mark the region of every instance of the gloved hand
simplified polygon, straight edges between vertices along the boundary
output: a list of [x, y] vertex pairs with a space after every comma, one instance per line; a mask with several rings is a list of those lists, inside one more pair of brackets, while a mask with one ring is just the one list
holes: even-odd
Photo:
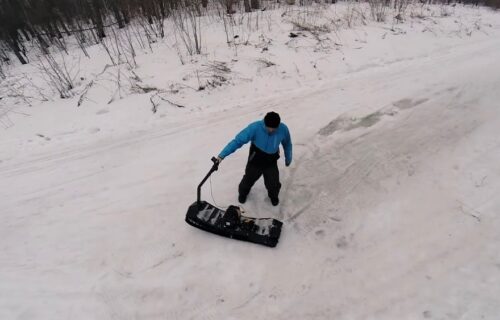
[[285, 163], [286, 167], [289, 167], [291, 163], [291, 161], [286, 160]]

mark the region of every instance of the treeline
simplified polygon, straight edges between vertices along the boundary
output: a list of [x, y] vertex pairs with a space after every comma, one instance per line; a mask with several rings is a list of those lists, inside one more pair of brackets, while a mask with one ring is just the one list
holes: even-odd
[[[208, 0], [0, 0], [0, 58], [4, 62], [9, 62], [9, 53], [13, 53], [23, 65], [30, 61], [25, 43], [35, 43], [42, 52], [46, 53], [51, 45], [57, 45], [65, 50], [64, 39], [71, 35], [75, 37], [81, 47], [101, 42], [114, 28], [123, 28], [133, 20], [140, 20], [145, 28], [151, 27], [156, 36], [164, 37], [163, 21], [179, 8], [187, 8], [201, 16], [201, 9], [208, 7]], [[260, 8], [260, 0], [215, 0], [228, 13], [235, 13], [234, 6], [239, 6], [246, 12]], [[479, 4], [483, 3], [491, 7], [500, 8], [500, 0], [464, 0], [465, 3]], [[440, 0], [449, 4], [452, 0]], [[296, 1], [301, 4], [309, 1]], [[329, 0], [325, 2], [336, 2], [336, 0]], [[290, 2], [286, 0], [282, 2]]]
[[8, 59], [7, 51], [13, 52], [22, 64], [26, 64], [28, 59], [24, 42], [34, 40], [40, 47], [42, 51], [47, 49], [50, 45], [63, 41], [65, 35], [73, 35], [84, 43], [90, 41], [97, 41], [108, 36], [107, 31], [108, 27], [124, 28], [131, 21], [136, 18], [144, 19], [149, 24], [162, 23], [178, 6], [193, 5], [207, 7], [207, 0], [202, 0], [198, 3], [188, 3], [184, 0], [0, 0], [0, 39], [3, 43], [1, 49], [2, 59]]
[[497, 9], [500, 9], [500, 0], [485, 0], [484, 4], [487, 6]]
[[[454, 1], [452, 2], [457, 2], [465, 4], [479, 5], [483, 5], [496, 9], [500, 9], [500, 0], [462, 0], [458, 1]], [[446, 0], [445, 3], [450, 4], [451, 0]]]

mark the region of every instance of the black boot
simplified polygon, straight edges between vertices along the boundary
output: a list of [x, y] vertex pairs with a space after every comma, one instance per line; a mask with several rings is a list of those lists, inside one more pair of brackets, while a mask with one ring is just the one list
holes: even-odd
[[239, 203], [244, 204], [246, 201], [247, 196], [245, 195], [240, 194], [238, 198]]
[[279, 203], [279, 198], [270, 198], [271, 202], [273, 206], [277, 206]]

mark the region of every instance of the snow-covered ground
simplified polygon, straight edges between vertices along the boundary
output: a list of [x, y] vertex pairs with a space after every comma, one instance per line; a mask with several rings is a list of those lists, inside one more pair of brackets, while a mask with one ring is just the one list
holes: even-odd
[[[0, 145], [0, 319], [466, 319], [498, 319], [500, 312], [500, 109], [500, 14], [486, 9], [457, 6], [452, 8], [429, 7], [438, 15], [416, 16], [399, 25], [373, 23], [314, 35], [306, 31], [296, 32], [281, 10], [269, 11], [255, 30], [241, 28], [238, 39], [249, 43], [228, 47], [221, 26], [216, 23], [205, 38], [206, 53], [182, 65], [173, 46], [159, 44], [155, 52], [139, 55], [136, 72], [143, 86], [157, 87], [161, 90], [138, 94], [126, 88], [122, 97], [98, 78], [80, 107], [76, 106], [85, 84], [104, 69], [105, 56], [82, 63], [80, 93], [72, 99], [56, 99], [30, 107], [15, 105], [3, 109]], [[261, 180], [257, 183], [244, 207], [248, 215], [279, 218], [285, 222], [280, 244], [273, 249], [211, 235], [191, 227], [184, 222], [185, 209], [196, 199], [196, 186], [211, 166], [210, 157], [217, 154], [241, 128], [272, 110], [279, 112], [291, 131], [294, 147], [294, 163], [287, 169], [280, 161], [282, 188], [280, 207], [271, 207]], [[222, 207], [237, 203], [237, 188], [247, 157], [246, 148], [226, 159], [203, 190], [203, 198]], [[229, 69], [221, 86], [198, 91], [189, 88], [212, 81], [214, 60]], [[11, 70], [12, 74], [29, 74], [31, 66]], [[330, 11], [346, 9], [344, 4], [328, 7]], [[159, 97], [184, 105], [179, 109]], [[158, 103], [156, 114], [151, 111], [152, 102]], [[297, 38], [289, 38], [290, 31], [300, 34]]]

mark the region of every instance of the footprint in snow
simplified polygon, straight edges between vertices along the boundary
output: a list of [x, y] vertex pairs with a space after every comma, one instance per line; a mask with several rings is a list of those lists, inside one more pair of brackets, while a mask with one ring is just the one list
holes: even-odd
[[52, 139], [49, 137], [45, 136], [42, 134], [37, 134], [37, 136], [46, 140], [46, 141], [50, 141]]
[[99, 129], [101, 128], [95, 127], [88, 129], [88, 133], [93, 134], [97, 133], [101, 130]]
[[319, 238], [321, 239], [324, 238], [325, 234], [325, 231], [322, 229], [315, 231], [315, 235]]
[[348, 244], [348, 242], [345, 236], [340, 237], [336, 242], [336, 246], [340, 249], [344, 249], [347, 248]]

